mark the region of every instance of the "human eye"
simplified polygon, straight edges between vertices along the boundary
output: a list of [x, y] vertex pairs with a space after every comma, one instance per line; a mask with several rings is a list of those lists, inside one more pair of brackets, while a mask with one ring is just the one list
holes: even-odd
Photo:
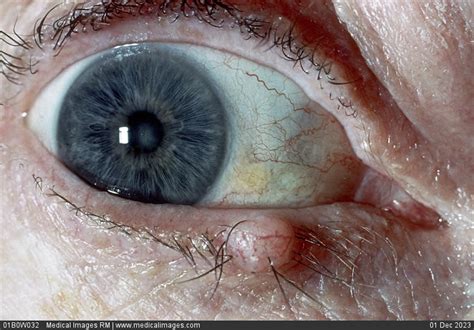
[[[142, 43], [115, 47], [78, 62], [56, 79], [38, 97], [29, 114], [29, 124], [47, 147], [71, 169], [92, 185], [120, 196], [144, 202], [201, 205], [227, 207], [300, 207], [347, 197], [361, 175], [362, 167], [353, 154], [340, 126], [321, 109], [311, 102], [296, 84], [274, 70], [229, 53], [195, 45], [170, 43]], [[319, 140], [318, 146], [311, 141], [315, 138]]]
[[[428, 260], [419, 275], [410, 275], [423, 255], [442, 252], [415, 242], [415, 234], [430, 240], [429, 230], [443, 230], [438, 213], [411, 198], [391, 177], [396, 177], [397, 167], [387, 167], [380, 149], [388, 146], [373, 140], [385, 140], [391, 146], [399, 145], [401, 139], [381, 132], [391, 126], [404, 128], [407, 120], [398, 113], [388, 94], [367, 69], [352, 43], [331, 30], [343, 31], [330, 8], [321, 2], [309, 23], [298, 9], [271, 8], [244, 3], [234, 7], [223, 2], [182, 2], [180, 7], [171, 2], [113, 1], [75, 7], [71, 16], [36, 22], [41, 27], [36, 37], [55, 36], [50, 41], [36, 39], [42, 49], [35, 49], [31, 59], [39, 73], [24, 81], [19, 94], [5, 103], [9, 146], [16, 145], [22, 169], [16, 169], [22, 187], [33, 175], [42, 192], [29, 193], [35, 201], [26, 208], [41, 205], [39, 214], [33, 212], [30, 221], [38, 220], [38, 225], [27, 225], [49, 238], [58, 232], [74, 242], [69, 246], [74, 253], [65, 252], [54, 255], [60, 262], [72, 267], [80, 263], [68, 259], [79, 251], [88, 267], [95, 267], [112, 280], [124, 280], [125, 291], [137, 292], [134, 305], [113, 283], [103, 283], [95, 272], [80, 279], [81, 265], [70, 273], [76, 281], [73, 290], [83, 285], [112, 291], [117, 297], [104, 303], [108, 308], [127, 304], [127, 317], [154, 317], [148, 312], [155, 308], [165, 317], [169, 313], [160, 301], [163, 294], [175, 297], [167, 309], [174, 309], [185, 296], [189, 299], [185, 304], [198, 304], [197, 312], [186, 315], [182, 307], [177, 315], [209, 318], [221, 314], [227, 318], [244, 317], [249, 310], [225, 311], [237, 296], [250, 299], [249, 308], [261, 311], [261, 318], [270, 318], [276, 313], [285, 318], [352, 318], [363, 309], [369, 309], [371, 317], [382, 317], [374, 306], [384, 304], [393, 318], [413, 311], [385, 297], [393, 284], [415, 303], [424, 299], [423, 293], [408, 284], [434, 272], [438, 275], [446, 268], [453, 267], [448, 259], [436, 267]], [[81, 174], [86, 165], [76, 165], [81, 153], [70, 156], [71, 146], [85, 140], [76, 136], [66, 149], [58, 152], [57, 131], [65, 136], [84, 119], [54, 130], [74, 114], [83, 94], [78, 93], [71, 107], [54, 112], [54, 103], [64, 104], [61, 89], [94, 92], [94, 81], [116, 82], [121, 80], [82, 74], [105, 66], [126, 53], [139, 54], [119, 70], [121, 74], [144, 53], [164, 55], [163, 63], [170, 60], [170, 74], [180, 62], [188, 74], [199, 66], [214, 89], [212, 100], [220, 104], [225, 96], [228, 102], [215, 125], [227, 127], [222, 135], [213, 135], [211, 141], [222, 139], [220, 149], [231, 155], [225, 162], [216, 153], [218, 167], [204, 172], [221, 172], [220, 178], [209, 177], [195, 198], [165, 198], [161, 192], [146, 194], [140, 189], [148, 182], [147, 178], [139, 185], [111, 182], [95, 183], [108, 176], [91, 170]], [[132, 131], [134, 127], [120, 123], [114, 126], [116, 139], [124, 126]], [[348, 305], [330, 298], [335, 294], [353, 300]], [[78, 315], [105, 315], [85, 307]], [[235, 156], [236, 150], [252, 155], [245, 162]], [[259, 154], [249, 152], [259, 138], [262, 142]], [[230, 148], [227, 140], [238, 135], [241, 143]], [[88, 166], [96, 160], [85, 151], [82, 158]], [[443, 301], [434, 306], [441, 313], [450, 312]], [[435, 294], [440, 284], [434, 279], [427, 290]], [[59, 248], [65, 243], [50, 239], [46, 246]], [[316, 35], [303, 32], [317, 26], [325, 31]], [[19, 35], [12, 34], [13, 43], [26, 46]], [[88, 185], [83, 181], [123, 197], [107, 194]], [[314, 149], [327, 151], [311, 160]], [[140, 125], [157, 119], [141, 116]], [[231, 126], [226, 118], [233, 115], [238, 117]], [[262, 27], [266, 24], [277, 29], [270, 33]], [[373, 110], [378, 107], [385, 114], [379, 117]], [[252, 90], [255, 95], [251, 102], [245, 102]], [[100, 17], [114, 17], [105, 25]], [[245, 92], [231, 94], [236, 86]], [[298, 148], [288, 147], [289, 142], [297, 142]], [[58, 160], [46, 152], [44, 146], [57, 156]], [[153, 80], [137, 78], [137, 83]], [[422, 304], [423, 313], [431, 306]], [[221, 307], [208, 307], [220, 301]], [[462, 299], [456, 292], [451, 299]], [[225, 81], [232, 72], [237, 76]], [[103, 165], [101, 159], [92, 168]], [[71, 38], [62, 37], [73, 31]], [[413, 134], [408, 127], [402, 131]], [[26, 114], [28, 129], [22, 113]]]

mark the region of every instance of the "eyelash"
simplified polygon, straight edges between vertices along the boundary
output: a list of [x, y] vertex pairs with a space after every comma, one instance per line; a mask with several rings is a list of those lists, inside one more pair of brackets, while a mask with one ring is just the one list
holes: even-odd
[[[357, 259], [368, 252], [375, 243], [383, 241], [382, 249], [388, 249], [387, 254], [389, 261], [396, 265], [397, 261], [397, 253], [391, 240], [387, 237], [382, 237], [370, 228], [362, 225], [357, 228], [352, 227], [349, 232], [341, 223], [331, 223], [327, 224], [319, 224], [311, 228], [303, 225], [296, 227], [296, 238], [307, 247], [301, 250], [304, 252], [295, 254], [293, 261], [305, 269], [349, 288], [352, 292], [365, 284], [354, 282], [357, 274]], [[100, 215], [90, 211], [85, 207], [79, 206], [56, 190], [53, 186], [46, 184], [42, 177], [32, 174], [35, 187], [45, 197], [59, 200], [73, 214], [90, 225], [109, 230], [114, 230], [131, 237], [138, 237], [144, 241], [150, 241], [165, 247], [182, 255], [182, 259], [195, 271], [198, 259], [204, 260], [209, 267], [193, 277], [175, 282], [175, 285], [198, 280], [214, 273], [215, 281], [209, 298], [213, 297], [223, 280], [224, 267], [233, 257], [227, 250], [227, 245], [230, 233], [244, 221], [238, 222], [231, 227], [227, 226], [216, 234], [212, 235], [208, 232], [204, 232], [191, 236], [185, 233], [168, 233], [164, 235], [155, 235], [146, 227], [138, 228], [115, 222], [106, 215]], [[285, 291], [281, 284], [285, 283], [301, 293], [314, 303], [326, 308], [319, 300], [280, 270], [273, 266], [271, 258], [269, 261], [269, 266], [277, 282], [285, 302], [289, 305]], [[316, 247], [335, 257], [336, 265], [325, 264], [312, 252], [311, 247]], [[338, 265], [350, 272], [348, 276], [341, 275], [331, 267], [337, 268]], [[221, 242], [217, 242], [222, 234], [226, 238]]]
[[[334, 85], [341, 85], [350, 84], [354, 82], [337, 81], [331, 74], [332, 62], [324, 60], [319, 64], [315, 58], [316, 48], [302, 43], [300, 37], [296, 33], [294, 24], [287, 25], [275, 22], [253, 15], [243, 16], [242, 11], [235, 6], [220, 0], [129, 0], [125, 2], [117, 0], [103, 0], [93, 5], [78, 4], [50, 25], [46, 24], [48, 18], [59, 5], [54, 6], [41, 18], [36, 21], [33, 28], [33, 33], [30, 37], [38, 48], [42, 50], [46, 42], [52, 42], [57, 56], [71, 37], [75, 34], [91, 29], [96, 32], [119, 18], [143, 16], [168, 17], [174, 14], [173, 22], [182, 17], [193, 17], [215, 28], [223, 28], [226, 22], [233, 27], [238, 26], [245, 40], [253, 38], [260, 40], [262, 45], [270, 44], [269, 49], [277, 47], [281, 50], [283, 58], [299, 66], [304, 73], [309, 74], [311, 69], [315, 70], [316, 78], [320, 83], [320, 88], [323, 89], [322, 80]], [[35, 69], [39, 62], [34, 62], [30, 59], [28, 63], [24, 61], [25, 54], [18, 56], [1, 51], [0, 56], [0, 72], [6, 80], [13, 84], [20, 85], [20, 77], [29, 74], [35, 74], [39, 71]], [[17, 33], [14, 27], [12, 35], [0, 30], [0, 40], [15, 48], [19, 48], [24, 53], [34, 50], [34, 46]], [[348, 115], [355, 116], [356, 114], [351, 101], [329, 94], [329, 99], [338, 101], [338, 109], [343, 108]], [[47, 28], [53, 29], [49, 32], [51, 37], [48, 41], [44, 40]], [[309, 68], [305, 67], [305, 62], [309, 62]]]

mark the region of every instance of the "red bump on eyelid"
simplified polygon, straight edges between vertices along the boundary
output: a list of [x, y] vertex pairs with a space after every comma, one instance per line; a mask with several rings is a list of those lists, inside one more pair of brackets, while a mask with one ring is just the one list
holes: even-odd
[[232, 258], [232, 263], [242, 270], [255, 273], [269, 271], [270, 269], [270, 262], [275, 267], [280, 267], [289, 263], [292, 259], [293, 250], [296, 240], [294, 231], [291, 225], [285, 220], [267, 216], [259, 216], [252, 220], [245, 220], [239, 223], [229, 231], [227, 241], [227, 252]]

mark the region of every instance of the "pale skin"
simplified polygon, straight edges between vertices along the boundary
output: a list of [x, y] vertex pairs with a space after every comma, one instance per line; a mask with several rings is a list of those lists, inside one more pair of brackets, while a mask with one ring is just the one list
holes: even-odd
[[[59, 57], [53, 59], [50, 52], [38, 53], [40, 72], [27, 80], [12, 100], [7, 92], [18, 91], [2, 80], [0, 131], [1, 210], [0, 317], [4, 319], [322, 319], [473, 319], [472, 262], [474, 204], [474, 173], [472, 50], [472, 4], [468, 1], [335, 1], [331, 2], [310, 1], [301, 8], [292, 8], [291, 12], [300, 20], [319, 21], [323, 17], [328, 34], [340, 38], [337, 42], [347, 56], [345, 60], [334, 58], [336, 72], [348, 78], [353, 74], [365, 79], [345, 86], [328, 86], [319, 97], [317, 77], [304, 74], [299, 67], [284, 61], [275, 65], [279, 71], [292, 77], [310, 97], [319, 102], [342, 124], [355, 153], [365, 164], [393, 180], [413, 198], [444, 218], [443, 225], [414, 226], [400, 217], [360, 203], [337, 203], [300, 209], [232, 210], [164, 206], [136, 203], [93, 189], [75, 176], [47, 151], [25, 125], [21, 114], [27, 112], [42, 87], [66, 66], [95, 51], [133, 40], [132, 32], [115, 40], [109, 35], [119, 36], [120, 27], [73, 37]], [[351, 242], [352, 249], [341, 251], [353, 257], [350, 265], [323, 253], [322, 262], [332, 275], [274, 267], [299, 287], [280, 279], [284, 295], [270, 266], [259, 267], [255, 274], [242, 261], [226, 263], [217, 290], [215, 273], [192, 281], [183, 282], [212, 268], [215, 261], [208, 250], [189, 245], [190, 238], [197, 246], [206, 232], [218, 245], [223, 241], [219, 232], [247, 219], [258, 221], [286, 220], [280, 230], [285, 231], [286, 221], [321, 228], [322, 240], [329, 238]], [[0, 29], [10, 32], [18, 15], [17, 31], [31, 34], [32, 24], [50, 7], [41, 0], [0, 2]], [[261, 57], [243, 44], [224, 45], [225, 38], [210, 27], [200, 26], [199, 42], [209, 47], [217, 46], [256, 61]], [[337, 110], [337, 103], [329, 100], [329, 91], [347, 96], [360, 111], [356, 120]], [[179, 245], [194, 249], [195, 267], [182, 253], [157, 241], [154, 236], [169, 242], [173, 232]], [[289, 251], [275, 248], [262, 251], [277, 261]], [[192, 40], [198, 33], [182, 28], [180, 38]], [[54, 191], [83, 209], [75, 212]], [[101, 219], [90, 214], [106, 215], [113, 223], [98, 223]], [[127, 226], [128, 235], [116, 228], [116, 224]], [[160, 41], [159, 37], [146, 35], [142, 38]], [[248, 1], [234, 1], [246, 7]], [[105, 40], [114, 40], [115, 44], [106, 45]]]

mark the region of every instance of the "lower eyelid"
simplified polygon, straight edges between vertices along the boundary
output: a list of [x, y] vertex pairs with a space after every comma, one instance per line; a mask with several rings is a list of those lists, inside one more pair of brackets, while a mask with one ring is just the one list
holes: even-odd
[[[21, 183], [27, 194], [34, 196], [36, 202], [26, 207], [40, 206], [39, 214], [46, 213], [56, 218], [54, 226], [50, 223], [36, 224], [47, 230], [66, 230], [62, 233], [93, 245], [107, 237], [117, 239], [115, 249], [119, 249], [130, 238], [139, 237], [137, 248], [146, 248], [145, 242], [153, 240], [153, 235], [162, 238], [164, 242], [172, 242], [172, 237], [197, 237], [203, 233], [212, 237], [221, 231], [225, 230], [239, 222], [251, 220], [264, 216], [270, 219], [284, 219], [293, 225], [314, 226], [317, 208], [266, 210], [211, 210], [185, 206], [159, 205], [143, 204], [117, 198], [106, 193], [88, 189], [82, 181], [74, 177], [58, 162], [54, 162], [37, 151], [41, 147], [27, 131], [13, 138], [9, 137], [9, 142], [16, 141], [20, 147], [13, 151], [18, 157], [9, 165], [14, 166], [22, 164], [21, 169], [17, 169], [21, 178]], [[160, 243], [152, 246], [153, 255], [147, 254], [147, 258], [172, 261], [182, 255]], [[51, 221], [41, 216], [37, 218], [42, 221]], [[125, 232], [133, 236], [122, 235]], [[25, 175], [32, 172], [33, 176]]]

